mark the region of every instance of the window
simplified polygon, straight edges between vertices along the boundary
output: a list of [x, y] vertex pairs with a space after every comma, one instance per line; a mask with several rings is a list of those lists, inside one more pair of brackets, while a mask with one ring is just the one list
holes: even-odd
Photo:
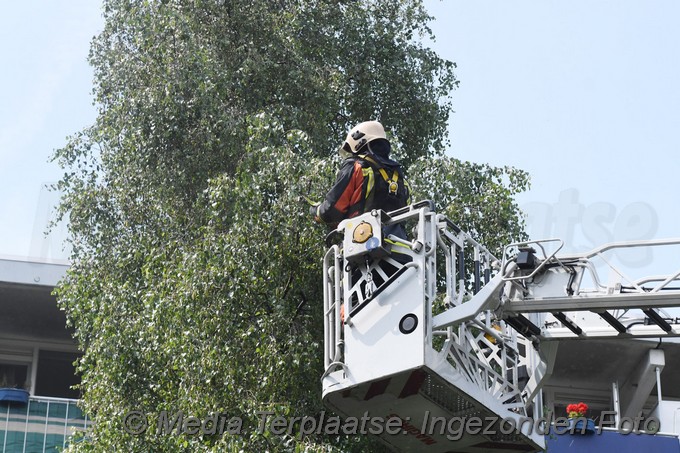
[[28, 364], [18, 364], [0, 363], [0, 388], [27, 388], [28, 368]]
[[71, 352], [66, 352], [45, 350], [41, 349], [38, 356], [38, 364], [36, 378], [35, 394], [39, 396], [45, 396], [69, 398], [75, 399], [79, 398], [79, 391], [71, 388], [73, 385], [77, 384], [81, 381], [75, 372], [74, 361], [78, 358], [79, 354]]

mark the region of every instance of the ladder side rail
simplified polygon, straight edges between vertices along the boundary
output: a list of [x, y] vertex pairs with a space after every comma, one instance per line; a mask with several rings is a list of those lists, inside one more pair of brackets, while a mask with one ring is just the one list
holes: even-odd
[[564, 260], [584, 258], [589, 259], [607, 251], [620, 248], [648, 247], [652, 247], [668, 245], [680, 245], [680, 238], [671, 238], [667, 239], [646, 240], [632, 241], [624, 241], [614, 242], [602, 245], [584, 253], [572, 254], [559, 257]]
[[474, 248], [473, 264], [474, 268], [473, 269], [474, 282], [473, 283], [473, 293], [477, 293], [481, 287], [481, 256], [480, 249], [477, 247]]
[[555, 312], [611, 310], [619, 309], [623, 310], [647, 308], [671, 308], [679, 306], [678, 298], [680, 290], [655, 293], [594, 294], [538, 299], [507, 300], [502, 308], [504, 314], [540, 313]]
[[452, 277], [455, 264], [455, 244], [447, 245], [444, 239], [446, 233], [439, 229], [437, 236], [437, 243], [444, 254], [445, 262], [445, 295], [444, 302], [445, 306], [453, 305], [456, 298], [456, 292]]
[[341, 290], [340, 281], [341, 267], [340, 251], [338, 245], [333, 245], [324, 256], [323, 269], [324, 309], [324, 338], [325, 342], [324, 353], [324, 361], [325, 367], [329, 367], [336, 357], [336, 348], [339, 340], [340, 326], [339, 306]]
[[651, 292], [658, 292], [663, 289], [671, 282], [677, 280], [680, 275], [680, 270], [679, 270], [674, 273], [674, 274], [670, 275], [662, 282], [654, 288]]
[[[667, 279], [668, 275], [655, 275], [653, 276], [649, 276], [643, 277], [635, 281], [637, 282], [634, 282], [641, 286], [646, 283], [657, 282], [663, 281], [663, 280]], [[677, 277], [672, 280], [675, 281], [680, 281], [680, 276], [675, 276]]]
[[[456, 272], [460, 267], [459, 261], [460, 259], [460, 252], [464, 247], [464, 240], [458, 235], [453, 234], [445, 228], [446, 223], [441, 222], [442, 228], [438, 228], [438, 243], [443, 250], [447, 259], [446, 277], [447, 287], [447, 296], [450, 295], [449, 306], [455, 306], [461, 304], [465, 295], [465, 288], [464, 281], [455, 279]], [[448, 264], [450, 259], [450, 267]]]
[[629, 339], [633, 338], [640, 339], [654, 339], [663, 338], [680, 337], [680, 330], [677, 326], [673, 327], [671, 331], [667, 332], [655, 325], [635, 325], [628, 328], [625, 334], [622, 334], [610, 326], [603, 325], [601, 328], [593, 328], [586, 330], [586, 336], [580, 338], [567, 328], [563, 327], [557, 327], [546, 329], [541, 335], [540, 340], [543, 342], [549, 342], [557, 340], [572, 340], [576, 341], [600, 339], [611, 339], [624, 338]]
[[343, 258], [341, 257], [339, 249], [334, 256], [334, 271], [333, 276], [334, 302], [333, 313], [334, 311], [333, 322], [333, 329], [335, 349], [335, 355], [333, 358], [333, 362], [337, 362], [341, 360], [343, 351], [342, 344], [342, 329], [341, 308], [343, 301], [342, 284], [340, 280], [342, 273]]
[[[664, 309], [680, 307], [680, 288], [677, 283], [680, 279], [680, 270], [661, 276], [649, 276], [635, 279], [622, 270], [620, 265], [614, 263], [605, 253], [616, 249], [680, 245], [680, 239], [663, 239], [659, 240], [633, 241], [612, 243], [601, 246], [586, 253], [550, 258], [530, 268], [517, 271], [515, 276], [519, 276], [526, 291], [514, 291], [505, 301], [498, 314], [503, 318], [516, 315], [544, 316], [551, 313], [558, 318], [568, 312], [592, 312], [600, 314], [602, 325], [591, 325], [581, 334], [562, 321], [562, 327], [545, 327], [538, 336], [544, 340], [587, 338], [632, 338], [675, 337], [680, 336], [680, 328], [677, 318], [669, 315]], [[644, 326], [639, 322], [611, 322], [624, 316], [630, 310], [640, 310], [645, 313]], [[621, 279], [614, 284], [603, 285], [600, 279], [599, 263], [604, 263], [609, 271]], [[559, 283], [565, 276], [555, 265], [562, 267], [571, 273], [577, 270], [575, 279], [569, 281], [566, 293]], [[582, 288], [584, 276], [587, 272], [595, 287]], [[542, 266], [543, 270], [539, 283], [530, 278]], [[531, 289], [533, 285], [543, 290], [535, 292]], [[552, 285], [547, 282], [552, 278], [556, 279]]]
[[424, 296], [425, 300], [425, 315], [427, 319], [426, 325], [425, 344], [431, 345], [433, 338], [433, 327], [431, 321], [433, 314], [433, 306], [437, 296], [437, 255], [436, 251], [439, 238], [439, 231], [434, 213], [429, 212], [423, 213], [419, 227], [422, 226], [423, 234], [423, 242], [426, 246], [423, 259], [424, 265], [423, 271], [425, 280], [425, 292]]

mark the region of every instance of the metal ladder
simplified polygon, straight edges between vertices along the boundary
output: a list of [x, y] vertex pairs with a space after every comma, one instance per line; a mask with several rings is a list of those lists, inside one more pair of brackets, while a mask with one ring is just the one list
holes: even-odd
[[[607, 251], [624, 248], [680, 245], [680, 240], [646, 241], [610, 244], [585, 253], [559, 256], [563, 244], [558, 238], [507, 245], [500, 260], [444, 216], [435, 213], [430, 202], [422, 202], [388, 214], [377, 211], [342, 222], [336, 231], [342, 241], [330, 247], [324, 259], [325, 371], [322, 377], [324, 403], [346, 417], [369, 413], [400, 418], [404, 431], [403, 436], [381, 433], [378, 437], [397, 451], [519, 451], [538, 451], [544, 448], [544, 437], [524, 421], [542, 418], [542, 387], [549, 375], [559, 339], [640, 338], [680, 335], [679, 321], [663, 309], [680, 306], [680, 271], [663, 276], [630, 278], [604, 257]], [[440, 428], [447, 421], [475, 418], [492, 419], [515, 426], [516, 430], [489, 429], [492, 433], [468, 433], [452, 436], [450, 430]], [[399, 256], [382, 234], [383, 227], [402, 222], [413, 228], [412, 241], [390, 238], [401, 245]], [[594, 261], [601, 260], [620, 281], [605, 286]], [[441, 425], [428, 424], [436, 414]], [[574, 316], [586, 312], [590, 317]]]

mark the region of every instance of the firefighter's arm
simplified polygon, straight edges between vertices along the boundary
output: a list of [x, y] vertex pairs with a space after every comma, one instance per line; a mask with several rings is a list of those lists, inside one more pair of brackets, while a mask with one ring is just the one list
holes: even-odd
[[[355, 170], [355, 161], [351, 160], [346, 160], [338, 173], [336, 180], [333, 186], [329, 191], [324, 200], [316, 209], [315, 218], [325, 223], [330, 224], [338, 223], [345, 218], [347, 212], [350, 206], [356, 187], [357, 172]], [[358, 174], [362, 176], [360, 168]]]

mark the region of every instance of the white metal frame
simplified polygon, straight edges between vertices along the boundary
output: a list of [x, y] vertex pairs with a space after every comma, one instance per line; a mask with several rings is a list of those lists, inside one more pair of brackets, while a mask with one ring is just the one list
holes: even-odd
[[[533, 354], [532, 347], [526, 348], [520, 335], [500, 320], [496, 319], [492, 311], [498, 303], [498, 291], [502, 283], [499, 277], [492, 280], [501, 263], [487, 249], [445, 217], [433, 212], [429, 203], [420, 203], [402, 210], [390, 213], [386, 225], [408, 221], [416, 221], [413, 240], [407, 243], [411, 247], [413, 262], [406, 264], [389, 261], [396, 266], [421, 268], [424, 276], [423, 289], [426, 306], [427, 329], [423, 338], [424, 344], [446, 358], [449, 364], [480, 394], [489, 395], [509, 412], [526, 416], [527, 396], [536, 397], [536, 391], [529, 391], [520, 384], [519, 368], [539, 365], [526, 356]], [[348, 263], [343, 258], [341, 245], [332, 245], [324, 256], [325, 372], [321, 379], [340, 369], [348, 371], [343, 355], [343, 329], [352, 329], [352, 320], [346, 312], [344, 326], [340, 319], [340, 304], [349, 305], [348, 289], [354, 295], [357, 288], [344, 283], [351, 277]], [[437, 322], [438, 317], [456, 311], [463, 313], [443, 322]], [[476, 310], [475, 295], [489, 305], [489, 309]], [[366, 267], [361, 266], [362, 278], [375, 269], [376, 262]], [[443, 257], [443, 274], [438, 273], [437, 250]], [[438, 283], [442, 285], [443, 301], [438, 302]], [[533, 370], [527, 369], [528, 377], [534, 376]], [[341, 223], [338, 229], [342, 231], [345, 224]], [[466, 258], [471, 259], [471, 264], [466, 265]], [[361, 295], [358, 302], [363, 303]]]

